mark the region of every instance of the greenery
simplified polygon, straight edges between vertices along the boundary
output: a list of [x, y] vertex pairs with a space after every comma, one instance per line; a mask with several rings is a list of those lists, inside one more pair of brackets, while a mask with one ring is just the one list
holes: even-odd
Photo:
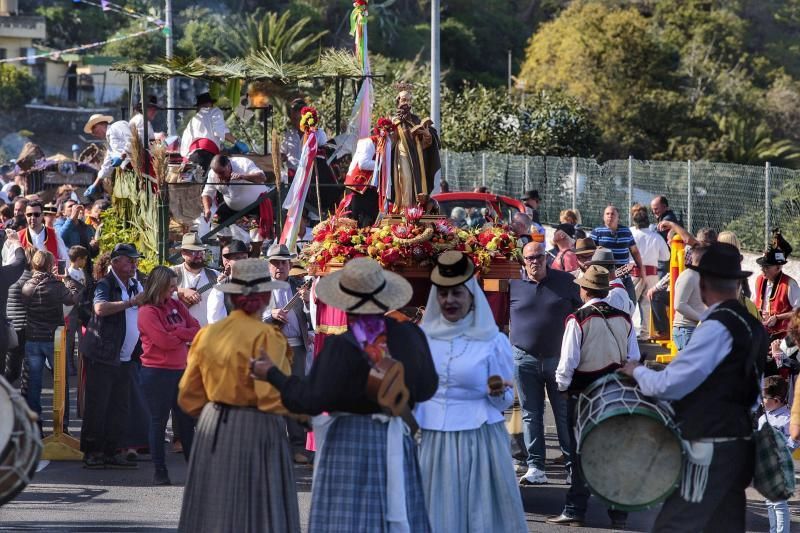
[[0, 63], [0, 111], [8, 112], [17, 111], [30, 101], [32, 97], [36, 92], [37, 83], [33, 76], [27, 70], [6, 63], [4, 64]]

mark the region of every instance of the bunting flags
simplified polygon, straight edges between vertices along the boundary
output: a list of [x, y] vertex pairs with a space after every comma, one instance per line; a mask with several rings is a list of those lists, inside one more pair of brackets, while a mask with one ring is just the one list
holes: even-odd
[[317, 143], [316, 128], [310, 128], [305, 135], [300, 161], [295, 175], [282, 207], [287, 210], [287, 213], [282, 233], [279, 242], [291, 250], [295, 249], [303, 209], [313, 174], [313, 170], [318, 148]]

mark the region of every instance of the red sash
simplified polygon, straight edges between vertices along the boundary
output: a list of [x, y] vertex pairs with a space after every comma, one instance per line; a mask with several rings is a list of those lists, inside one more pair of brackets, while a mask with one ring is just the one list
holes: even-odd
[[[55, 230], [45, 226], [45, 236], [44, 245], [46, 250], [53, 254], [56, 261], [59, 259], [58, 245], [58, 241]], [[31, 237], [29, 239], [29, 229], [26, 228], [18, 232], [19, 240], [24, 249], [33, 246]]]
[[193, 140], [189, 147], [189, 155], [195, 151], [199, 150], [203, 150], [213, 154], [214, 155], [218, 155], [220, 152], [218, 145], [212, 140], [207, 138], [198, 138]]

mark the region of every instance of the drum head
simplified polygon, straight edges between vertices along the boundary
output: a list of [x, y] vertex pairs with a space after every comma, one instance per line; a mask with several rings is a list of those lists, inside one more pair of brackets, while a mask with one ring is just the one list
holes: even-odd
[[7, 388], [7, 382], [0, 377], [0, 462], [3, 458], [6, 451], [6, 447], [9, 441], [14, 428], [15, 419], [14, 406]]
[[654, 417], [642, 414], [611, 416], [590, 429], [581, 442], [580, 466], [587, 484], [593, 493], [615, 508], [630, 511], [646, 509], [666, 499], [678, 485], [682, 464], [682, 451], [679, 439], [673, 431]]

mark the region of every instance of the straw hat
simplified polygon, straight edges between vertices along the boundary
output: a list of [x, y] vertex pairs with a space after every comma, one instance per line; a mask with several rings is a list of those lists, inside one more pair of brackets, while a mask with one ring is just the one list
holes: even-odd
[[288, 283], [281, 281], [272, 281], [269, 274], [268, 264], [265, 260], [252, 258], [236, 261], [231, 267], [230, 282], [219, 285], [217, 288], [224, 293], [231, 294], [241, 294], [245, 295], [270, 291], [274, 289], [285, 288], [289, 287]]
[[88, 134], [92, 134], [92, 128], [96, 125], [105, 122], [110, 124], [114, 121], [113, 117], [109, 115], [97, 114], [92, 114], [87, 122], [84, 127], [84, 133]]
[[609, 279], [609, 272], [606, 268], [596, 265], [590, 265], [582, 276], [573, 282], [584, 288], [602, 291], [606, 291], [610, 290]]
[[197, 233], [193, 232], [183, 234], [180, 250], [195, 251], [203, 251], [207, 250], [207, 246], [199, 239]]
[[579, 256], [592, 255], [597, 247], [593, 240], [590, 238], [577, 239], [576, 243], [574, 253]]
[[588, 263], [589, 265], [612, 266], [616, 265], [613, 252], [609, 249], [603, 247], [599, 247], [595, 249], [595, 250], [590, 261]]
[[304, 276], [308, 275], [307, 269], [303, 267], [301, 263], [293, 261], [291, 267], [289, 271], [288, 276], [292, 277], [299, 276]]
[[362, 257], [353, 259], [340, 270], [322, 278], [317, 285], [316, 294], [324, 303], [352, 314], [380, 314], [402, 307], [408, 303], [412, 296], [412, 287], [402, 276], [383, 269], [374, 259]]
[[438, 256], [435, 266], [431, 274], [431, 282], [438, 287], [452, 287], [463, 284], [471, 278], [475, 272], [474, 264], [466, 255], [459, 251], [452, 250], [445, 252]]

